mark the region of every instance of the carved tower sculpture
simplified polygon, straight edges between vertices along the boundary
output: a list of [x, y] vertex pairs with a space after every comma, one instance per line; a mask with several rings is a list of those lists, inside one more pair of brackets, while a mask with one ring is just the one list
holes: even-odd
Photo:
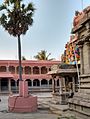
[[78, 36], [77, 45], [79, 46], [80, 50], [80, 83], [78, 84], [80, 84], [79, 88], [80, 86], [78, 93], [75, 94], [73, 99], [70, 99], [69, 102], [70, 109], [72, 109], [74, 111], [80, 112], [82, 114], [88, 117], [89, 119], [90, 117], [90, 6], [89, 6], [86, 8], [81, 12], [76, 11], [75, 18], [74, 16], [73, 26], [72, 33], [77, 35]]

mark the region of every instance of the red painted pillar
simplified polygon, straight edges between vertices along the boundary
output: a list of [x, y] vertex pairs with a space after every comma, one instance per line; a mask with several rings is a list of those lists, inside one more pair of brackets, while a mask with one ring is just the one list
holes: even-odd
[[23, 81], [19, 81], [19, 96], [27, 97], [28, 95], [28, 83], [29, 82], [25, 81], [21, 80]]

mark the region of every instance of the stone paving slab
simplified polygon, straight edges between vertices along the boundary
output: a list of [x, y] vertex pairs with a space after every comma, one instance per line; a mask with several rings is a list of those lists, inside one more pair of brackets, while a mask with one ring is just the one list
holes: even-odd
[[[1, 100], [0, 105], [0, 119], [58, 119], [58, 117], [60, 117], [60, 114], [58, 113], [59, 114], [55, 113], [53, 114], [49, 109], [50, 104], [49, 106], [50, 101], [52, 98], [50, 94], [45, 95], [47, 94], [40, 94], [42, 93], [38, 94], [39, 95], [35, 94], [38, 96], [38, 106], [39, 108], [37, 112], [31, 113], [12, 113], [8, 112], [8, 96], [0, 96]], [[59, 105], [54, 105], [52, 103], [52, 107], [53, 105], [55, 109], [60, 112], [60, 109], [65, 108], [68, 108], [64, 106], [66, 105], [63, 106], [65, 107], [63, 107]], [[64, 115], [71, 116], [71, 115], [69, 112], [68, 114], [67, 114], [62, 115], [61, 113], [61, 116], [66, 116]], [[79, 119], [81, 118], [76, 118]]]
[[54, 114], [48, 113], [48, 111], [38, 111], [34, 113], [10, 113], [4, 112], [0, 112], [0, 119], [57, 119], [58, 115]]
[[48, 110], [38, 110], [37, 112], [31, 113], [12, 113], [8, 112], [8, 96], [0, 96], [1, 100], [0, 105], [0, 119], [57, 119], [58, 115], [54, 114], [53, 114]]

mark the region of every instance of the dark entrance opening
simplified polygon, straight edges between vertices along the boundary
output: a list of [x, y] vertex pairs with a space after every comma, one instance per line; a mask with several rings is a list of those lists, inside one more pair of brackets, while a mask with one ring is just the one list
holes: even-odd
[[33, 86], [40, 86], [40, 81], [38, 79], [34, 79], [33, 82]]
[[8, 91], [8, 79], [6, 78], [2, 78], [1, 81], [1, 91]]

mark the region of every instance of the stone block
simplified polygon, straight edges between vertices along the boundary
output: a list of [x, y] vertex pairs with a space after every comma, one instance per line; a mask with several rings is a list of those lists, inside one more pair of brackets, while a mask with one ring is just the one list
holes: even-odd
[[36, 97], [32, 96], [24, 97], [20, 96], [16, 96], [12, 95], [14, 96], [9, 96], [8, 103], [8, 110], [11, 112], [33, 112], [37, 111], [37, 97], [35, 96]]

